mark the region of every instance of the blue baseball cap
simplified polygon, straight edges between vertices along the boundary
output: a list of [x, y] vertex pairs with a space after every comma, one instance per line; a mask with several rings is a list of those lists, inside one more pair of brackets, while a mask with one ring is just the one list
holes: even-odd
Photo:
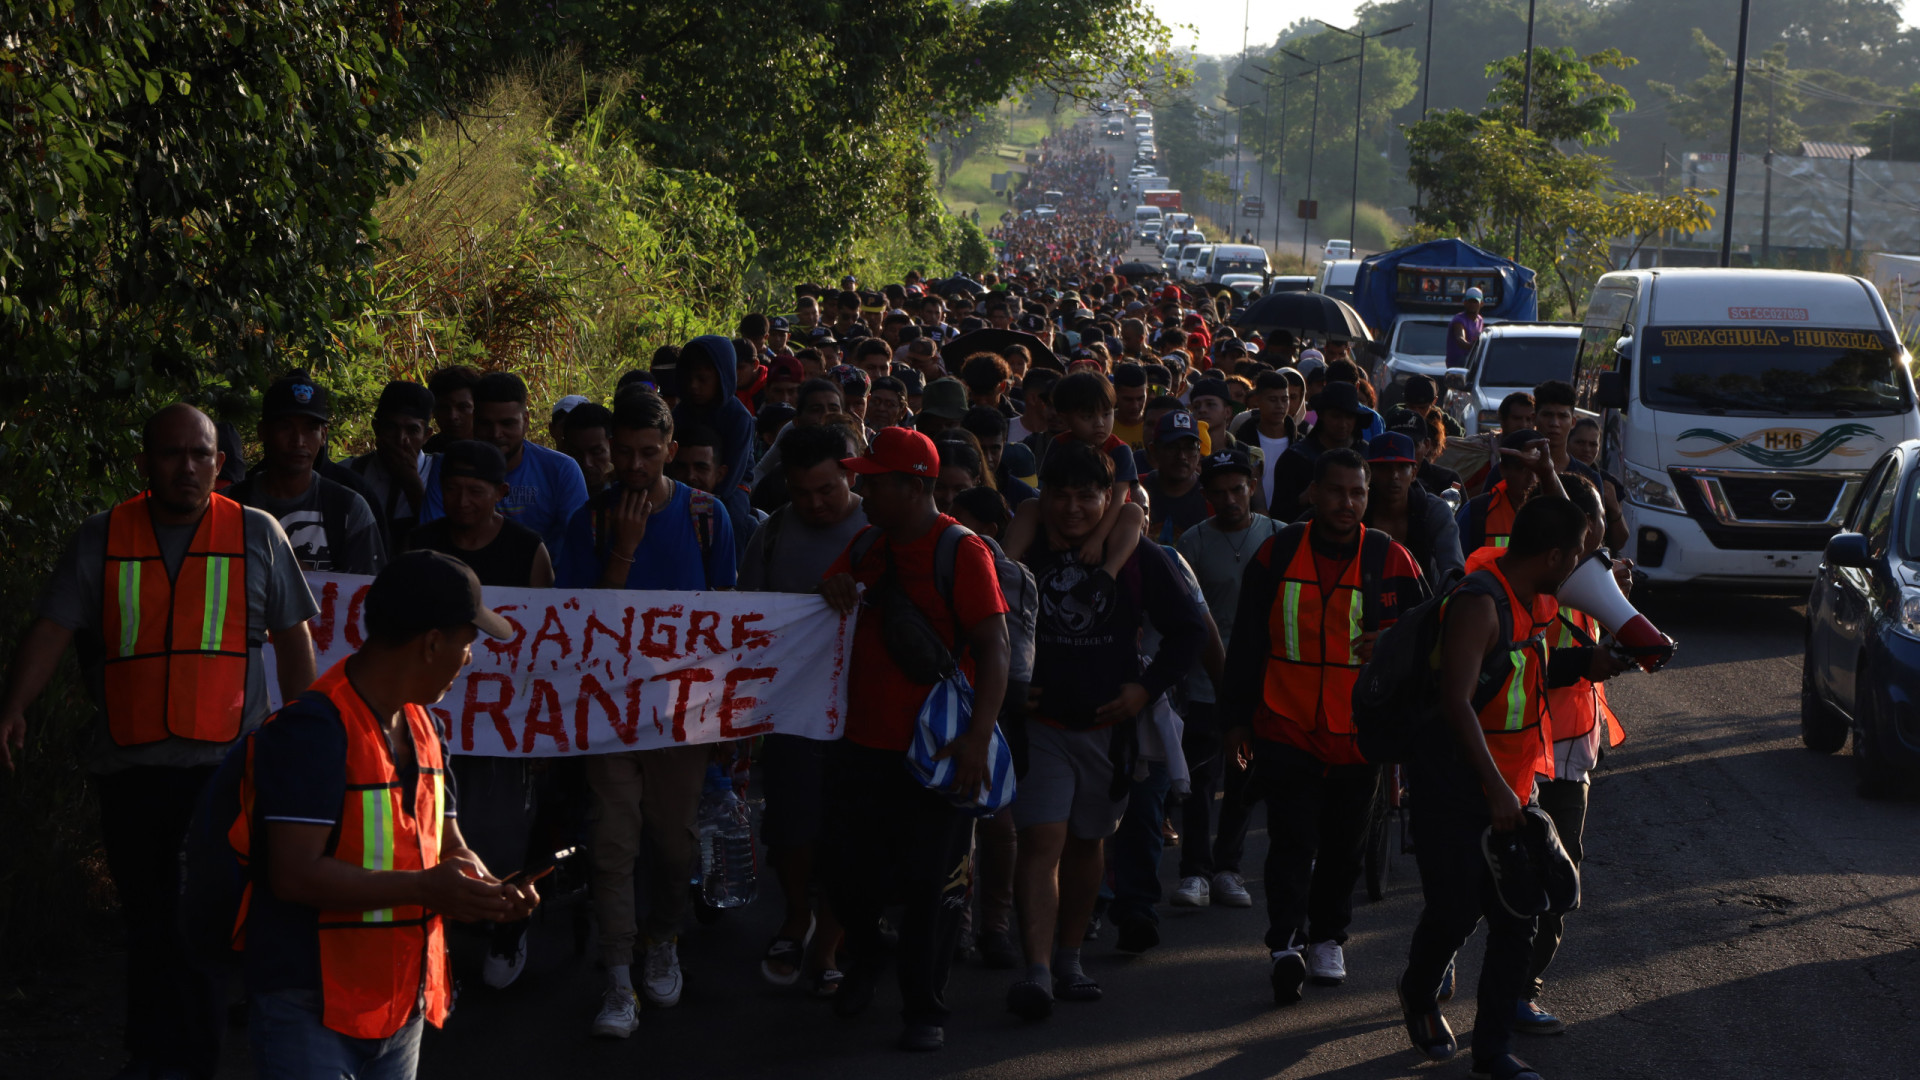
[[1398, 463], [1417, 464], [1414, 443], [1407, 435], [1389, 431], [1375, 437], [1369, 443], [1366, 455], [1367, 460], [1371, 463]]
[[1199, 432], [1195, 419], [1189, 412], [1182, 410], [1176, 410], [1165, 413], [1158, 421], [1155, 432], [1155, 443], [1163, 443], [1177, 441], [1184, 438], [1199, 439]]

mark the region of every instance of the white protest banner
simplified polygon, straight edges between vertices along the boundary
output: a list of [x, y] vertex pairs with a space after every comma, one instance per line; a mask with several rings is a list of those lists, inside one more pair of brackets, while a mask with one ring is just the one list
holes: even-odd
[[[743, 592], [668, 592], [487, 588], [486, 603], [513, 624], [514, 637], [504, 642], [481, 636], [473, 644], [473, 661], [432, 711], [444, 725], [452, 753], [488, 756], [573, 756], [738, 739], [775, 731], [826, 740], [841, 737], [847, 697], [845, 678], [853, 618], [833, 612], [817, 595]], [[364, 641], [363, 606], [372, 577], [315, 572], [305, 575], [321, 611], [310, 623], [319, 672], [353, 653]], [[281, 700], [277, 686], [269, 686], [276, 707]]]

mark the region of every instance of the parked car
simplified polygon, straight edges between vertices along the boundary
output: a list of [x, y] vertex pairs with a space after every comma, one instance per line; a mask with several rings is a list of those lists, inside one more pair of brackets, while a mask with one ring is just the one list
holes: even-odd
[[1324, 245], [1322, 255], [1324, 260], [1349, 259], [1353, 257], [1352, 240], [1344, 239], [1329, 239]]
[[1360, 264], [1359, 260], [1344, 259], [1323, 261], [1316, 277], [1315, 291], [1351, 303], [1354, 297], [1354, 288]]
[[1175, 276], [1182, 281], [1196, 281], [1201, 279], [1194, 277], [1204, 257], [1212, 252], [1212, 244], [1191, 244], [1183, 251], [1181, 259], [1175, 270]]
[[1465, 434], [1477, 434], [1497, 427], [1498, 406], [1506, 396], [1516, 391], [1529, 391], [1548, 379], [1571, 381], [1581, 338], [1581, 326], [1576, 323], [1506, 323], [1487, 326], [1461, 367], [1446, 370], [1443, 409], [1459, 422]]
[[1264, 249], [1255, 245], [1222, 243], [1216, 246], [1211, 263], [1206, 264], [1207, 274], [1200, 280], [1209, 284], [1219, 284], [1227, 274], [1252, 274], [1264, 277], [1271, 270], [1269, 257]]
[[1884, 452], [1867, 475], [1855, 500], [1844, 490], [1835, 498], [1833, 519], [1842, 529], [1828, 540], [1809, 595], [1801, 697], [1801, 734], [1806, 748], [1827, 755], [1839, 751], [1851, 737], [1860, 795], [1881, 799], [1906, 792], [1920, 776], [1920, 507], [1916, 507], [1916, 485], [1920, 485], [1920, 440], [1909, 439]]

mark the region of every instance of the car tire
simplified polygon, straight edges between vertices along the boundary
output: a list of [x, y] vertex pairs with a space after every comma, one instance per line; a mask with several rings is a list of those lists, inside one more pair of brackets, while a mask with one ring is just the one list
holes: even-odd
[[1801, 735], [1804, 746], [1810, 751], [1828, 755], [1836, 753], [1846, 745], [1849, 733], [1847, 723], [1820, 699], [1811, 676], [1812, 659], [1810, 653], [1804, 659], [1801, 692]]
[[[1869, 688], [1856, 693], [1856, 701], [1853, 736], [1853, 756], [1859, 797], [1874, 801], [1891, 799], [1902, 795], [1908, 783], [1883, 751], [1878, 730], [1879, 697]], [[1864, 668], [1859, 676], [1862, 684], [1870, 687], [1867, 672]]]

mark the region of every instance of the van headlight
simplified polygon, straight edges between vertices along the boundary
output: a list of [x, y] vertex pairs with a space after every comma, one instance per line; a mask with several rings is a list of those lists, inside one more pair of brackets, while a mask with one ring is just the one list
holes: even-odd
[[1664, 476], [1650, 475], [1629, 464], [1624, 467], [1624, 480], [1629, 499], [1633, 503], [1651, 508], [1684, 513], [1685, 508], [1675, 491]]
[[1896, 625], [1897, 631], [1910, 638], [1920, 641], [1920, 592], [1913, 589], [1902, 589], [1902, 600]]

